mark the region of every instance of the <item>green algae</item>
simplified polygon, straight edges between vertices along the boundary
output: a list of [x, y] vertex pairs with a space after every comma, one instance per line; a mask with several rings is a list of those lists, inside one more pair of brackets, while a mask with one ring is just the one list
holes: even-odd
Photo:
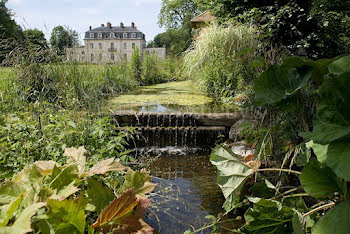
[[182, 81], [180, 82], [173, 82], [143, 87], [136, 91], [130, 94], [117, 96], [110, 100], [109, 104], [114, 107], [122, 106], [124, 110], [126, 106], [134, 107], [137, 106], [164, 105], [194, 106], [203, 105], [207, 105], [213, 103], [213, 99], [208, 97], [202, 92], [190, 81]]

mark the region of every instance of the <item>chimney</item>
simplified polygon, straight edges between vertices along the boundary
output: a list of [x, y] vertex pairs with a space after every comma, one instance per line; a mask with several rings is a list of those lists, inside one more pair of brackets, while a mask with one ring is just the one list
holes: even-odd
[[92, 26], [89, 26], [89, 30], [91, 31], [92, 30]]
[[120, 26], [122, 28], [124, 28], [124, 25], [121, 21]]
[[110, 22], [107, 22], [107, 26], [108, 28], [112, 28], [112, 26]]
[[101, 27], [104, 27], [104, 24], [101, 24]]
[[135, 28], [135, 23], [133, 21], [131, 24], [132, 28]]

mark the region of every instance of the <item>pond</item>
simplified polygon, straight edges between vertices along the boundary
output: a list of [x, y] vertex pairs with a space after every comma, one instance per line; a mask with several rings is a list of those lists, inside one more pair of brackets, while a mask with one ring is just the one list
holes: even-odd
[[113, 111], [124, 111], [147, 112], [182, 112], [201, 113], [224, 112], [229, 112], [230, 110], [224, 108], [216, 103], [213, 98], [208, 97], [202, 92], [190, 81], [183, 81], [179, 82], [174, 82], [142, 87], [132, 93], [115, 97], [110, 100], [108, 104], [108, 108]]

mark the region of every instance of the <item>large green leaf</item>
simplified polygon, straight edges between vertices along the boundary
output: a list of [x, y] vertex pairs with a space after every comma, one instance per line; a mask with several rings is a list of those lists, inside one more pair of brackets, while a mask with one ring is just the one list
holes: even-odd
[[337, 205], [325, 214], [323, 218], [317, 222], [313, 230], [312, 229], [312, 234], [340, 234], [349, 233], [350, 231], [350, 201], [346, 200]]
[[329, 145], [323, 145], [317, 144], [312, 141], [309, 142], [305, 144], [308, 149], [313, 149], [314, 153], [316, 154], [317, 158], [320, 163], [325, 163], [327, 158], [327, 154]]
[[10, 204], [4, 205], [0, 207], [1, 208], [0, 213], [0, 227], [2, 226], [6, 226], [13, 215], [15, 211], [16, 211], [20, 204], [23, 198], [23, 195], [20, 195], [17, 199], [13, 200]]
[[210, 161], [217, 169], [218, 183], [226, 199], [224, 206], [225, 210], [229, 211], [235, 207], [239, 202], [239, 197], [242, 189], [246, 181], [254, 172], [254, 170], [242, 163], [240, 157], [228, 151], [224, 148], [220, 146], [217, 146], [211, 155]]
[[31, 217], [36, 214], [37, 210], [46, 205], [46, 203], [34, 203], [23, 210], [16, 220], [13, 225], [4, 227], [0, 227], [0, 233], [3, 234], [15, 234], [13, 233], [20, 234], [24, 234], [32, 231], [31, 224]]
[[249, 200], [254, 203], [253, 208], [249, 208], [244, 215], [246, 222], [244, 229], [252, 233], [289, 233], [285, 228], [286, 224], [287, 223], [293, 220], [294, 214], [294, 210], [290, 207], [284, 206], [280, 203], [276, 201], [269, 200], [257, 198], [252, 199], [250, 197]]
[[88, 200], [89, 204], [93, 205], [95, 209], [95, 211], [99, 212], [107, 206], [115, 197], [113, 191], [106, 186], [102, 185], [101, 183], [90, 177], [88, 177], [87, 180], [87, 190]]
[[55, 166], [52, 173], [51, 178], [50, 186], [54, 189], [57, 189], [58, 191], [63, 189], [67, 186], [71, 184], [74, 180], [78, 179], [78, 167], [76, 164], [73, 164], [69, 165], [67, 167], [59, 168]]
[[314, 128], [312, 132], [308, 133], [300, 133], [301, 136], [312, 140], [316, 143], [326, 145], [333, 141], [337, 140], [346, 136], [350, 133], [350, 108], [346, 108], [350, 106], [350, 72], [344, 73], [337, 77], [329, 77], [320, 88], [319, 91], [322, 100], [317, 112], [317, 118], [314, 122]]
[[293, 94], [300, 89], [306, 85], [311, 76], [312, 72], [312, 63], [308, 59], [299, 57], [291, 57], [286, 59], [285, 59], [282, 65], [273, 65], [266, 71], [261, 74], [261, 76], [256, 79], [254, 85], [255, 94], [256, 94], [255, 100], [257, 105], [261, 105], [272, 104], [276, 103], [284, 99]]
[[350, 72], [350, 65], [349, 67], [350, 61], [350, 56], [343, 56], [345, 57], [341, 57], [334, 61], [328, 66], [329, 72], [335, 75], [340, 75], [344, 73]]
[[150, 182], [151, 178], [149, 174], [144, 170], [139, 171], [141, 172], [134, 171], [130, 168], [126, 174], [125, 179], [123, 185], [121, 189], [121, 193], [129, 189], [134, 188], [135, 188], [135, 192], [137, 196], [141, 196], [145, 197], [146, 194], [150, 193], [154, 190], [157, 185], [153, 183]]
[[84, 211], [86, 204], [82, 196], [77, 199], [72, 199], [60, 201], [56, 200], [48, 200], [47, 205], [49, 209], [46, 216], [48, 222], [55, 232], [56, 234], [63, 233], [61, 234], [68, 233], [84, 233], [85, 229], [85, 215]]
[[332, 196], [336, 192], [341, 192], [341, 190], [338, 186], [337, 178], [335, 174], [331, 169], [326, 166], [322, 166], [316, 159], [311, 159], [311, 161], [306, 164], [299, 178], [305, 192], [314, 197], [318, 199], [326, 199]]
[[333, 169], [333, 170], [337, 176], [345, 179], [349, 181], [350, 181], [350, 142], [349, 137], [348, 137], [332, 143], [329, 146], [327, 154], [326, 165]]

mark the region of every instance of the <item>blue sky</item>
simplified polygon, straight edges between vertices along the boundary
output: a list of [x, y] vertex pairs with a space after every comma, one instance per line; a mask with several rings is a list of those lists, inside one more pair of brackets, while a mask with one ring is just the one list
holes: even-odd
[[37, 28], [43, 31], [48, 39], [51, 32], [52, 28], [58, 25], [66, 25], [79, 32], [81, 41], [83, 40], [84, 32], [88, 30], [89, 26], [98, 27], [104, 22], [105, 26], [108, 21], [115, 25], [119, 25], [121, 21], [126, 25], [130, 25], [134, 21], [137, 28], [146, 34], [146, 41], [152, 40], [157, 34], [166, 31], [158, 26], [158, 15], [161, 5], [161, 0], [101, 0], [97, 1], [89, 0], [61, 0], [57, 1], [53, 0], [9, 0], [7, 6], [16, 13], [15, 19], [24, 29], [31, 28]]

